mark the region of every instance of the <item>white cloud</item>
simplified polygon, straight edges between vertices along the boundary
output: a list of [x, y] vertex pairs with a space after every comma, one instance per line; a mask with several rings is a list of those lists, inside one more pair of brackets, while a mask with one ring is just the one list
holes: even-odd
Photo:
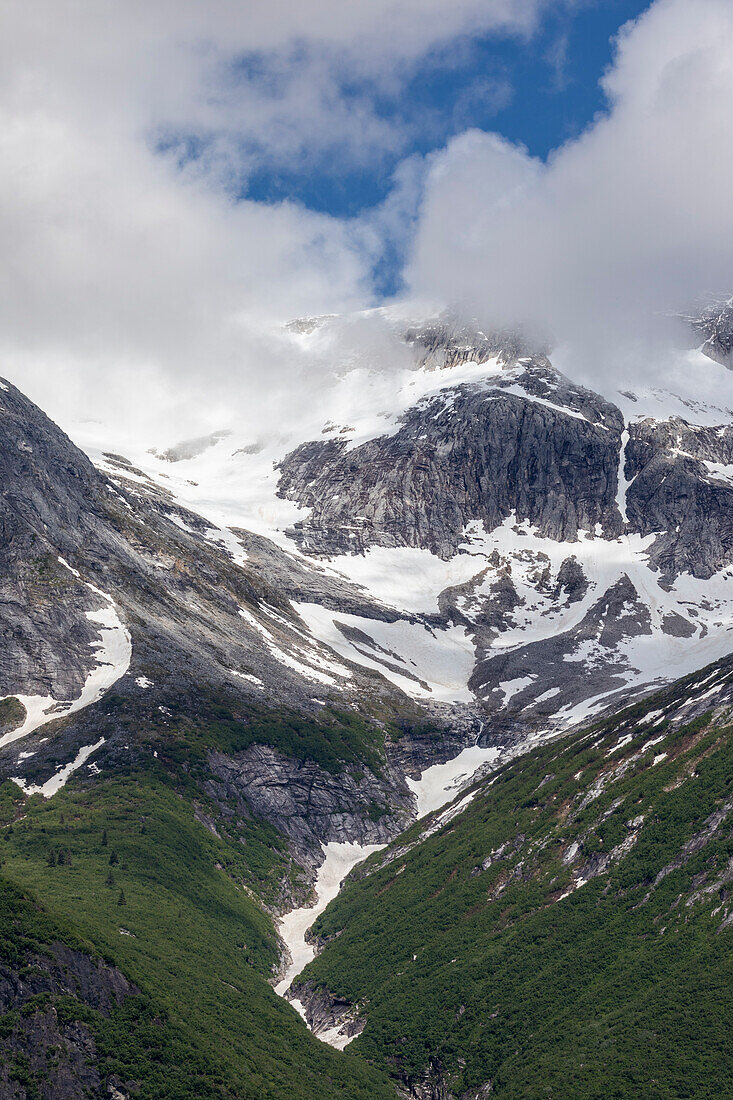
[[[368, 157], [399, 148], [404, 137], [380, 119], [368, 99], [338, 97], [338, 81], [343, 74], [395, 84], [426, 51], [458, 35], [487, 31], [529, 33], [543, 0], [373, 0], [368, 4], [348, 4], [340, 0], [151, 0], [10, 0], [4, 5], [0, 65], [0, 373], [6, 373], [55, 414], [73, 405], [88, 411], [101, 397], [116, 400], [120, 416], [135, 418], [165, 402], [169, 416], [192, 407], [191, 380], [206, 378], [206, 399], [212, 407], [237, 380], [240, 390], [273, 383], [291, 368], [292, 348], [268, 351], [261, 334], [266, 325], [300, 313], [350, 309], [370, 303], [369, 268], [380, 242], [378, 219], [356, 226], [285, 203], [271, 206], [231, 198], [253, 144], [285, 159], [312, 149], [348, 148], [348, 155]], [[202, 139], [205, 152], [182, 170], [175, 156], [162, 156], [156, 143], [167, 136]], [[260, 57], [268, 80], [243, 79], [242, 57]]]
[[[233, 200], [230, 187], [261, 147], [285, 164], [310, 155], [372, 160], [404, 147], [405, 132], [382, 118], [368, 95], [341, 96], [344, 75], [392, 90], [433, 51], [468, 35], [487, 32], [529, 34], [547, 0], [375, 0], [369, 4], [175, 0], [68, 0], [8, 0], [0, 49], [0, 370], [57, 416], [111, 402], [122, 420], [179, 423], [181, 433], [218, 428], [236, 401], [248, 408], [273, 391], [307, 389], [309, 365], [290, 340], [273, 338], [270, 327], [293, 315], [358, 309], [372, 302], [371, 267], [388, 241], [399, 252], [415, 228], [416, 239], [408, 274], [411, 291], [423, 300], [459, 302], [502, 324], [528, 319], [553, 330], [580, 357], [580, 368], [618, 356], [649, 333], [649, 318], [732, 283], [733, 210], [728, 197], [733, 145], [728, 107], [733, 99], [733, 11], [728, 0], [661, 0], [621, 38], [616, 64], [605, 80], [611, 110], [579, 139], [559, 149], [546, 166], [494, 135], [469, 130], [436, 154], [407, 157], [397, 169], [393, 192], [381, 207], [350, 223], [290, 205]], [[203, 140], [204, 153], [185, 166], [155, 147], [164, 136]], [[501, 98], [509, 91], [487, 73], [483, 92]]]
[[634, 358], [636, 372], [644, 368], [645, 359], [668, 336], [666, 314], [706, 292], [728, 290], [733, 284], [733, 205], [729, 197], [733, 162], [733, 7], [728, 0], [658, 0], [644, 16], [621, 32], [615, 64], [604, 80], [611, 108], [578, 139], [560, 148], [545, 165], [494, 135], [471, 131], [458, 137], [431, 163], [410, 271], [413, 292], [463, 303], [489, 321], [533, 323], [554, 334], [571, 355], [573, 370], [590, 375]]

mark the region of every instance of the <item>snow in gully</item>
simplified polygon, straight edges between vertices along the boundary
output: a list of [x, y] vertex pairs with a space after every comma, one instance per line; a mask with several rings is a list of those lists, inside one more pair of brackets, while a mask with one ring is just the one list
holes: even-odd
[[[351, 870], [373, 853], [380, 850], [385, 845], [362, 845], [352, 842], [332, 842], [323, 845], [324, 861], [319, 869], [315, 884], [316, 901], [313, 905], [293, 910], [282, 918], [279, 930], [280, 936], [288, 951], [291, 961], [282, 979], [274, 990], [285, 998], [294, 979], [315, 956], [315, 949], [306, 937], [315, 920], [338, 894], [344, 880]], [[418, 817], [422, 817], [450, 803], [481, 767], [494, 761], [500, 753], [500, 748], [472, 746], [465, 749], [450, 761], [427, 768], [417, 780], [406, 780], [416, 799]], [[323, 1033], [318, 1037], [341, 1049], [350, 1039], [334, 1029], [332, 1033]], [[305, 1012], [300, 1001], [294, 998], [290, 1001], [305, 1019]]]

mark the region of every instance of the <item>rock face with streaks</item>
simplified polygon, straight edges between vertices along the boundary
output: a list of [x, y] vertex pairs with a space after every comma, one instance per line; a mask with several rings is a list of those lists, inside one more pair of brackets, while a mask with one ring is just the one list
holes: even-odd
[[[0, 1014], [13, 1013], [5, 1018], [11, 1025], [9, 1032], [3, 1034], [3, 1063], [0, 1067], [0, 1093], [9, 1100], [24, 1100], [32, 1094], [25, 1089], [21, 1076], [11, 1073], [11, 1065], [15, 1063], [44, 1078], [47, 1097], [75, 1100], [90, 1096], [115, 1095], [106, 1089], [114, 1082], [104, 1080], [99, 1071], [97, 1047], [89, 1026], [71, 1014], [57, 1012], [55, 998], [72, 999], [82, 1009], [93, 1009], [107, 1016], [128, 997], [139, 992], [118, 969], [77, 950], [56, 943], [49, 946], [47, 953], [27, 952], [24, 958], [0, 962]], [[122, 1081], [117, 1081], [122, 1096], [130, 1096]]]
[[218, 801], [229, 801], [232, 797], [242, 799], [254, 815], [269, 822], [290, 840], [295, 856], [303, 865], [315, 867], [321, 862], [320, 846], [325, 843], [355, 841], [365, 845], [385, 843], [408, 825], [413, 815], [413, 799], [402, 777], [388, 765], [378, 780], [370, 770], [345, 768], [334, 775], [310, 761], [294, 760], [265, 745], [253, 745], [244, 752], [230, 755], [212, 751], [208, 761], [212, 777], [207, 784], [207, 792]]
[[365, 1020], [359, 1018], [358, 1013], [348, 1000], [334, 996], [325, 989], [317, 987], [308, 981], [298, 985], [298, 998], [304, 1009], [309, 1028], [317, 1035], [323, 1037], [324, 1033], [336, 1030], [341, 1038], [347, 1042], [359, 1035], [365, 1026]]
[[53, 695], [62, 700], [79, 694], [87, 672], [92, 664], [90, 646], [100, 635], [84, 612], [100, 608], [102, 601], [76, 579], [71, 571], [59, 562], [59, 557], [75, 553], [79, 545], [88, 547], [92, 560], [99, 564], [112, 548], [104, 539], [103, 524], [96, 509], [105, 481], [91, 463], [45, 415], [13, 387], [0, 389], [0, 688], [3, 694]]
[[606, 537], [615, 537], [623, 529], [616, 502], [622, 414], [592, 392], [571, 385], [541, 360], [528, 367], [516, 368], [490, 386], [479, 384], [446, 390], [408, 410], [396, 435], [371, 440], [349, 451], [347, 442], [336, 440], [304, 444], [282, 462], [280, 493], [311, 509], [311, 516], [294, 527], [293, 536], [307, 553], [326, 556], [363, 550], [371, 545], [424, 547], [446, 560], [458, 552], [467, 523], [479, 522], [490, 532], [511, 514], [536, 528], [540, 535], [562, 541], [575, 539], [579, 530], [602, 528]]
[[462, 322], [448, 313], [429, 321], [410, 325], [402, 331], [402, 339], [414, 351], [416, 365], [433, 369], [441, 369], [468, 362], [484, 363], [494, 359], [503, 365], [512, 365], [524, 357], [545, 356], [546, 349], [541, 342], [527, 334], [505, 329], [486, 333], [472, 324]]

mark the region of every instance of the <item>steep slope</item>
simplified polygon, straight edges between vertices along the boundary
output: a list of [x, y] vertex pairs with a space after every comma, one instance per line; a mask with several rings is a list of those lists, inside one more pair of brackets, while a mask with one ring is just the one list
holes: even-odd
[[273, 993], [268, 981], [278, 963], [278, 946], [272, 922], [253, 892], [266, 893], [268, 873], [287, 857], [275, 834], [251, 823], [246, 831], [216, 836], [194, 817], [209, 816], [159, 769], [158, 774], [140, 771], [84, 789], [70, 785], [49, 800], [31, 798], [4, 830], [0, 957], [0, 1077], [15, 1100], [42, 1096], [57, 1100], [76, 1095], [154, 1100], [211, 1097], [247, 1100], [354, 1096], [369, 1099], [394, 1095], [382, 1077], [354, 1059], [344, 1059], [311, 1037], [294, 1010]]
[[[0, 392], [0, 455], [2, 459], [2, 571], [0, 685], [3, 727], [0, 736], [0, 774], [48, 797], [82, 767], [87, 780], [96, 773], [150, 761], [166, 742], [196, 743], [207, 758], [210, 780], [244, 799], [254, 813], [285, 829], [307, 865], [320, 862], [322, 842], [350, 839], [384, 840], [409, 819], [413, 800], [401, 774], [386, 757], [385, 741], [422, 720], [419, 709], [382, 680], [340, 660], [310, 635], [275, 579], [270, 584], [231, 532], [221, 546], [202, 519], [184, 510], [119, 459], [121, 474], [114, 485], [29, 401], [9, 385]], [[291, 567], [288, 588], [302, 599], [323, 584], [319, 573]], [[364, 600], [343, 580], [329, 586], [330, 605], [363, 611]], [[293, 795], [285, 813], [279, 803], [285, 773]], [[359, 774], [359, 783], [332, 779], [346, 767]], [[308, 759], [308, 771], [299, 778], [305, 797], [295, 797], [296, 778]], [[390, 816], [376, 817], [374, 806], [390, 805]], [[255, 745], [269, 745], [269, 755], [256, 751]]]
[[423, 1098], [485, 1097], [721, 1096], [733, 1089], [729, 1056], [729, 1025], [732, 1002], [733, 761], [732, 756], [733, 666], [728, 659], [585, 731], [537, 749], [498, 770], [445, 810], [422, 821], [356, 872], [313, 929], [323, 951], [299, 978], [300, 992], [316, 1030], [356, 1037], [347, 1048], [379, 1061], [411, 1096]]

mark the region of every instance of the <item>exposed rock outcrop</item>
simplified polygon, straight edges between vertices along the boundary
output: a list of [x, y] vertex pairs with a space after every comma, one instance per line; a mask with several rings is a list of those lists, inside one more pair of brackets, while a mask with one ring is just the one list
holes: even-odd
[[616, 408], [592, 392], [575, 387], [543, 363], [531, 369], [520, 369], [488, 386], [478, 384], [449, 389], [407, 411], [397, 434], [372, 440], [350, 450], [344, 441], [307, 442], [288, 456], [281, 465], [280, 493], [311, 509], [309, 518], [295, 525], [292, 536], [311, 555], [359, 552], [372, 545], [425, 547], [446, 560], [455, 554], [465, 539], [466, 524], [478, 522], [491, 532], [512, 513], [547, 537], [563, 541], [576, 539], [579, 531], [601, 527], [608, 538], [618, 534], [622, 527], [616, 500], [622, 416]]
[[[29, 1072], [33, 1079], [43, 1078], [45, 1100], [82, 1100], [87, 1097], [130, 1096], [122, 1081], [108, 1079], [100, 1074], [96, 1044], [89, 1026], [69, 1012], [60, 1013], [55, 1006], [56, 996], [69, 997], [79, 1004], [108, 1015], [128, 997], [139, 992], [119, 970], [78, 950], [57, 943], [49, 946], [49, 953], [28, 952], [22, 960], [0, 962], [0, 1014], [15, 1013], [5, 1017], [6, 1026], [1, 1042], [4, 1057], [0, 1066], [0, 1093], [9, 1100], [23, 1100], [36, 1094], [27, 1090], [23, 1080]], [[24, 1074], [16, 1073], [18, 1065], [24, 1067]]]
[[[357, 841], [361, 844], [386, 843], [406, 827], [414, 813], [414, 800], [402, 777], [386, 764], [379, 778], [367, 769], [344, 769], [336, 774], [330, 773], [311, 761], [301, 761], [285, 756], [266, 745], [253, 745], [244, 752], [228, 756], [219, 752], [210, 752], [208, 762], [211, 772], [222, 785], [222, 794], [228, 798], [234, 795], [244, 800], [255, 816], [269, 822], [289, 839], [296, 857], [304, 866], [315, 869], [323, 860], [321, 845], [330, 842]], [[208, 791], [217, 798], [217, 783], [214, 779], [208, 783]]]

